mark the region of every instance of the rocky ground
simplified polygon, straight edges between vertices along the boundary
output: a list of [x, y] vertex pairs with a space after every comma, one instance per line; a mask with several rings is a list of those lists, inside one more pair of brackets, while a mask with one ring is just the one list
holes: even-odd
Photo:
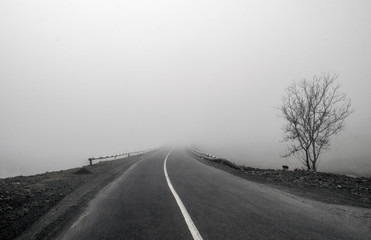
[[337, 204], [371, 208], [371, 178], [366, 178], [364, 177], [358, 178], [335, 174], [322, 172], [311, 172], [303, 170], [286, 171], [282, 170], [264, 169], [253, 168], [244, 166], [239, 166], [228, 160], [211, 156], [196, 152], [196, 154], [202, 162], [248, 180], [257, 182], [267, 184], [293, 194], [319, 201], [333, 204]]
[[[113, 161], [107, 161], [88, 166], [62, 171], [52, 172], [31, 176], [19, 176], [10, 178], [0, 179], [0, 239], [4, 240], [18, 237], [21, 239], [47, 239], [50, 234], [55, 230], [57, 225], [69, 220], [94, 194], [121, 174], [142, 157], [140, 155]], [[48, 213], [47, 217], [43, 219], [40, 218]], [[42, 223], [38, 223], [41, 219]]]

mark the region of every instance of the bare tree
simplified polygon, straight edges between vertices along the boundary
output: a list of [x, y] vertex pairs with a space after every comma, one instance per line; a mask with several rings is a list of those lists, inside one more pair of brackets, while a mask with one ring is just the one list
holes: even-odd
[[295, 82], [287, 88], [283, 97], [283, 104], [279, 109], [281, 113], [281, 117], [285, 119], [285, 123], [282, 128], [284, 135], [283, 140], [290, 143], [288, 150], [283, 157], [288, 157], [294, 155], [310, 170], [316, 171], [320, 154], [329, 149], [330, 145], [330, 137], [344, 129], [344, 121], [353, 111], [350, 99], [343, 93], [339, 92], [340, 86], [334, 83], [338, 75], [323, 74], [322, 76], [315, 76], [312, 81], [303, 80], [299, 83]]

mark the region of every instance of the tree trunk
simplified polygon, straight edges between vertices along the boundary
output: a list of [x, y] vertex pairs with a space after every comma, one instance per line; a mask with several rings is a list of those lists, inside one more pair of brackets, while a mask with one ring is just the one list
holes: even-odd
[[309, 152], [308, 154], [309, 149], [305, 149], [306, 159], [306, 163], [308, 170], [307, 168], [308, 172], [311, 168], [309, 158]]
[[313, 141], [312, 145], [313, 159], [312, 165], [313, 164], [312, 168], [315, 172], [316, 171], [316, 167], [317, 159], [315, 145], [315, 141]]

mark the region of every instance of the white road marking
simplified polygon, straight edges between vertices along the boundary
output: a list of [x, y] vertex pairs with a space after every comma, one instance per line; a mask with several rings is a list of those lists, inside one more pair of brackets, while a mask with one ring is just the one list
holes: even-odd
[[167, 155], [164, 161], [164, 171], [167, 182], [168, 185], [180, 209], [182, 213], [188, 227], [192, 235], [194, 240], [201, 240], [203, 239], [200, 234], [198, 230], [192, 220], [185, 207], [180, 198], [173, 187], [169, 178], [166, 167], [167, 160], [172, 150], [167, 154]]

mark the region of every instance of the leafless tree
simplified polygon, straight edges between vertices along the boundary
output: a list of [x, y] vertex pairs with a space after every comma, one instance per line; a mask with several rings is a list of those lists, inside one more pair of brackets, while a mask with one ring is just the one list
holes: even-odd
[[283, 141], [291, 143], [283, 157], [288, 157], [294, 155], [310, 170], [316, 171], [320, 154], [329, 149], [330, 145], [330, 137], [344, 129], [344, 120], [354, 111], [351, 107], [351, 100], [343, 93], [339, 92], [340, 86], [335, 84], [335, 80], [339, 77], [337, 74], [324, 74], [321, 76], [315, 76], [312, 81], [304, 80], [300, 81], [299, 83], [295, 82], [286, 89], [283, 98], [283, 104], [279, 108], [281, 115], [285, 122], [282, 128], [283, 132]]

